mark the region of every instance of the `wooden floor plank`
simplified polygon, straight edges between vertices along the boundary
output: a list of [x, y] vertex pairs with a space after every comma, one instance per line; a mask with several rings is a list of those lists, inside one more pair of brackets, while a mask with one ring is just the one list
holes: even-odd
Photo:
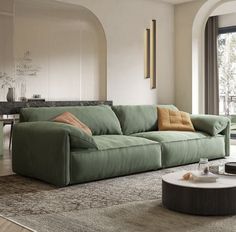
[[[28, 232], [31, 231], [17, 224], [0, 216], [0, 232]], [[5, 150], [4, 153], [4, 155], [0, 157], [0, 176], [4, 176], [11, 175], [13, 174], [12, 170], [11, 161], [11, 156], [7, 150]]]
[[0, 218], [0, 232], [29, 232], [31, 231], [19, 225], [8, 220], [1, 217]]

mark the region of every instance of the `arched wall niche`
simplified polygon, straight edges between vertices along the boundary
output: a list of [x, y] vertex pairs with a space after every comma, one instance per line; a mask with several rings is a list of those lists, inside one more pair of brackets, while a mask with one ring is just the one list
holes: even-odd
[[[215, 0], [211, 1], [206, 1], [200, 8], [195, 16], [193, 23], [192, 30], [192, 113], [204, 113], [205, 109], [204, 94], [205, 90], [204, 81], [205, 76], [204, 73], [204, 32], [206, 23], [209, 17], [218, 9], [219, 10], [216, 14], [220, 14], [220, 9], [223, 5], [236, 1], [230, 0]], [[224, 10], [223, 14], [227, 13]]]
[[35, 94], [39, 94], [48, 100], [106, 100], [107, 96], [107, 46], [105, 34], [102, 25], [96, 16], [89, 10], [82, 6], [46, 0], [14, 0], [14, 29], [13, 44], [16, 86], [16, 90], [17, 97], [24, 96], [30, 98]]

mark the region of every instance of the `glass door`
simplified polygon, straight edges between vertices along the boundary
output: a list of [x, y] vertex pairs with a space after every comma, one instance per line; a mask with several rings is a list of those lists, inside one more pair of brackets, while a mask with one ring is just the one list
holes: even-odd
[[220, 115], [225, 115], [231, 118], [231, 137], [236, 139], [236, 27], [230, 27], [228, 28], [222, 28], [219, 30], [218, 43], [218, 53], [219, 87], [219, 111]]

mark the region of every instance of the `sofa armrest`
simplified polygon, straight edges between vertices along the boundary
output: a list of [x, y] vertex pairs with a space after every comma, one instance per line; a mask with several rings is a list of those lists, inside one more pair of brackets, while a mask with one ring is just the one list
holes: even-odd
[[[36, 178], [58, 186], [64, 186], [69, 184], [70, 180], [70, 173], [69, 168], [71, 143], [77, 144], [81, 142], [80, 138], [81, 132], [66, 124], [49, 122], [27, 122], [25, 123], [21, 123], [15, 124], [13, 131], [12, 162], [13, 171], [19, 174]], [[86, 140], [85, 145], [88, 144]], [[81, 143], [77, 146], [80, 147]]]
[[199, 131], [205, 132], [212, 136], [214, 136], [218, 134], [221, 134], [225, 136], [225, 152], [227, 156], [230, 154], [230, 127], [231, 123], [229, 118], [223, 116], [209, 115], [191, 115], [191, 120], [195, 129]]

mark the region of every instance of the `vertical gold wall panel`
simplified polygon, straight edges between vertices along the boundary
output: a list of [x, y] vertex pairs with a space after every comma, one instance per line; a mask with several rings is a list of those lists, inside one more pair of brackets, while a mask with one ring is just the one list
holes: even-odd
[[156, 87], [156, 20], [152, 20], [151, 24], [150, 39], [150, 85], [151, 89], [155, 89]]
[[144, 71], [144, 77], [146, 78], [150, 78], [150, 29], [146, 29], [145, 32], [144, 48], [144, 66], [145, 64]]

